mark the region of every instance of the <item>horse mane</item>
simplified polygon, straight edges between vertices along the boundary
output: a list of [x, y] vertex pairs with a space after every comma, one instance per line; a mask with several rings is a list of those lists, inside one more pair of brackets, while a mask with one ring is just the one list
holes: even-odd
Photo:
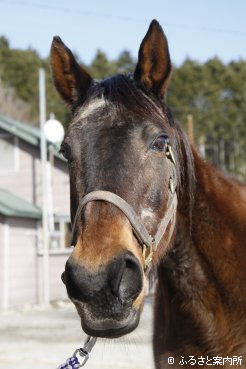
[[99, 82], [95, 81], [88, 90], [86, 98], [84, 102], [84, 108], [97, 99], [104, 99], [105, 105], [104, 113], [100, 108], [97, 119], [103, 120], [108, 116], [114, 114], [120, 117], [128, 117], [132, 120], [132, 113], [136, 115], [140, 120], [153, 120], [161, 125], [169, 136], [176, 162], [177, 182], [177, 191], [179, 202], [180, 210], [185, 209], [186, 214], [189, 213], [189, 224], [191, 224], [192, 211], [194, 194], [195, 180], [194, 161], [192, 151], [186, 135], [179, 123], [174, 120], [171, 110], [167, 107], [166, 103], [160, 100], [154, 94], [149, 94], [138, 87], [132, 75], [124, 75], [120, 74], [111, 77]]

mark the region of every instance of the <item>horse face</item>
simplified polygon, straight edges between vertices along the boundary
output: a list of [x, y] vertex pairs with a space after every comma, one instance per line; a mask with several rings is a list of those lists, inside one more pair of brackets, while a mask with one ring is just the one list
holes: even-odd
[[[70, 180], [71, 204], [71, 214], [72, 222], [82, 197], [95, 190], [104, 190], [112, 192], [120, 196], [132, 206], [151, 234], [155, 234], [160, 220], [164, 214], [167, 207], [170, 172], [170, 164], [164, 153], [168, 140], [172, 140], [172, 128], [169, 123], [167, 115], [159, 102], [163, 99], [167, 82], [170, 72], [170, 62], [166, 39], [158, 23], [153, 21], [140, 47], [138, 63], [133, 78], [122, 76], [116, 76], [95, 84], [89, 75], [78, 66], [70, 50], [56, 37], [53, 42], [51, 56], [55, 84], [61, 95], [73, 112], [73, 117], [61, 147], [62, 152], [68, 161]], [[145, 287], [144, 260], [141, 246], [134, 235], [129, 221], [123, 212], [110, 203], [102, 201], [95, 201], [87, 204], [82, 210], [74, 231], [76, 242], [75, 247], [67, 262], [63, 278], [69, 296], [74, 303], [80, 316], [83, 330], [92, 336], [117, 337], [132, 331], [138, 324], [143, 301]], [[160, 256], [160, 250], [155, 253], [155, 260]]]

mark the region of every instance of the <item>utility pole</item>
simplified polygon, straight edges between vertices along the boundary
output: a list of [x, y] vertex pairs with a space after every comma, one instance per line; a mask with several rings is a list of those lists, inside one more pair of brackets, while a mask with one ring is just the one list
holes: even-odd
[[200, 137], [198, 141], [199, 149], [199, 151], [200, 153], [203, 158], [207, 157], [206, 156], [206, 139], [204, 135], [203, 135], [201, 136]]
[[188, 114], [187, 117], [187, 128], [188, 136], [190, 143], [194, 144], [194, 129], [193, 120], [193, 116], [192, 114]]
[[43, 243], [43, 301], [46, 305], [50, 302], [49, 281], [49, 240], [48, 217], [48, 209], [47, 186], [47, 172], [46, 168], [47, 164], [47, 144], [45, 135], [44, 130], [46, 119], [46, 102], [45, 79], [45, 73], [44, 69], [39, 69], [39, 99], [40, 121], [40, 128], [41, 142], [40, 149], [41, 147], [42, 184], [42, 231], [43, 235], [42, 239]]

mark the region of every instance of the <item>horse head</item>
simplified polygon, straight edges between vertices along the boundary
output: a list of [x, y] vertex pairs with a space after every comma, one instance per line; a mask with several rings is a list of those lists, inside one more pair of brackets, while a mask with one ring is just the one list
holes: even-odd
[[[155, 265], [166, 253], [171, 243], [176, 217], [176, 204], [172, 200], [180, 190], [182, 173], [180, 135], [165, 102], [165, 97], [171, 72], [171, 65], [167, 40], [158, 22], [153, 20], [140, 46], [137, 64], [133, 75], [116, 75], [101, 81], [95, 81], [76, 61], [72, 53], [64, 44], [58, 36], [54, 38], [51, 50], [51, 61], [55, 86], [72, 113], [72, 118], [61, 146], [61, 151], [68, 163], [70, 179], [71, 214], [74, 248], [68, 260], [62, 277], [69, 296], [75, 305], [80, 316], [83, 330], [92, 336], [117, 337], [132, 331], [138, 324], [143, 305], [146, 283], [146, 258]], [[158, 245], [153, 243], [166, 213], [170, 210], [171, 202], [173, 207], [171, 214], [159, 236]], [[115, 203], [103, 197], [87, 198], [96, 192], [116, 195]], [[153, 245], [145, 245], [145, 239], [135, 235], [141, 232], [141, 226], [147, 234], [152, 236]], [[118, 203], [121, 199], [128, 208], [130, 215]], [[132, 217], [136, 220], [138, 226], [134, 227]]]

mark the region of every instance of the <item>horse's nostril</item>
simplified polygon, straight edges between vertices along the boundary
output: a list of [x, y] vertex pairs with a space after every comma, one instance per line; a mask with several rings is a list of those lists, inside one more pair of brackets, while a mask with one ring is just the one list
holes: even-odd
[[64, 271], [61, 275], [61, 279], [64, 284], [66, 284], [65, 281], [65, 273]]
[[122, 274], [118, 289], [118, 295], [120, 299], [122, 302], [133, 301], [138, 295], [141, 292], [143, 280], [142, 282], [142, 270], [140, 265], [138, 261], [134, 256], [130, 254], [126, 254], [125, 257], [125, 267]]

